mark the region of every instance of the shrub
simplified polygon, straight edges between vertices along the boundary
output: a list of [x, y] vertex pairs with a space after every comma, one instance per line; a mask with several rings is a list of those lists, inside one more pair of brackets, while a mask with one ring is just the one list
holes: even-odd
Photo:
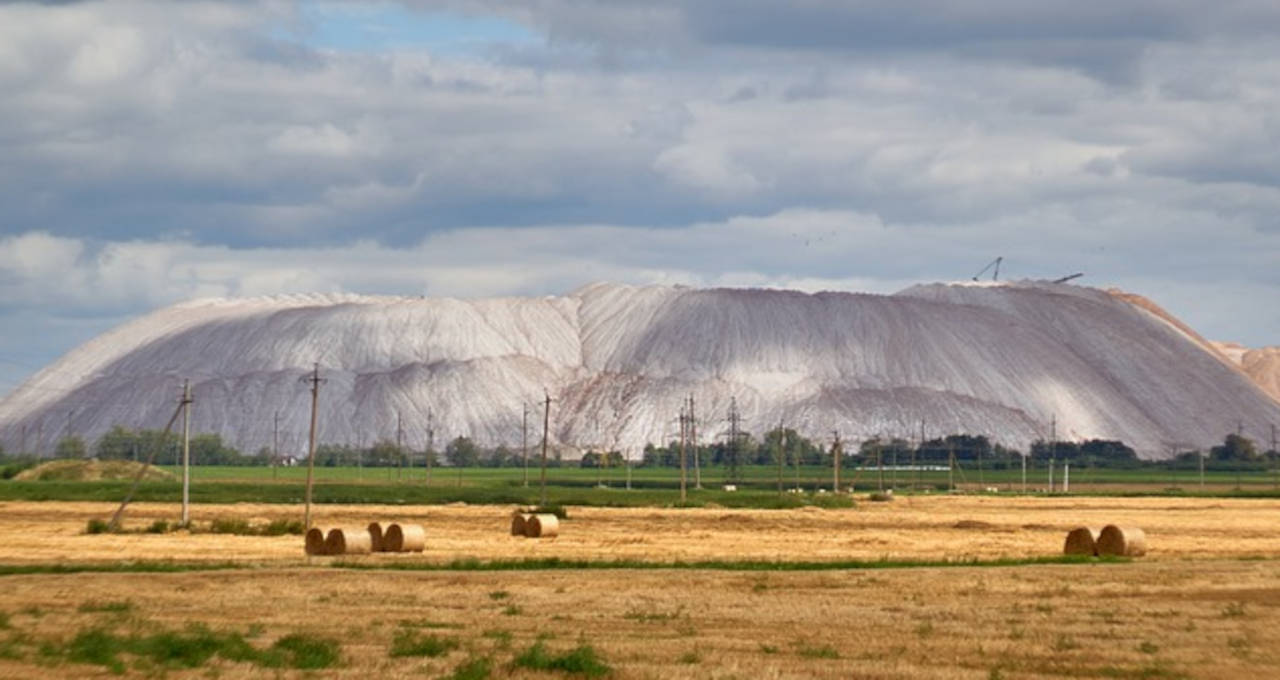
[[109, 532], [110, 528], [108, 523], [105, 521], [97, 518], [93, 518], [87, 521], [85, 532], [87, 534], [100, 534]]

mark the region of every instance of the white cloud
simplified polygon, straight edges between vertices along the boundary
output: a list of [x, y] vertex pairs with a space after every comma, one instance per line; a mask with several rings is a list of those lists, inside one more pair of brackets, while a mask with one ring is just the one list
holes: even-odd
[[[359, 51], [315, 48], [280, 35], [307, 35], [309, 21], [293, 2], [121, 2], [0, 5], [0, 322], [47, 323], [46, 358], [119, 318], [196, 295], [247, 295], [316, 290], [468, 295], [561, 292], [593, 279], [893, 290], [914, 281], [965, 277], [999, 254], [1010, 276], [1055, 277], [1083, 269], [1094, 284], [1129, 282], [1212, 336], [1271, 344], [1280, 341], [1280, 321], [1247, 305], [1280, 298], [1280, 180], [1270, 152], [1280, 144], [1280, 49], [1268, 33], [1278, 15], [1271, 3], [1125, 3], [1081, 9], [1074, 3], [939, 4], [934, 15], [885, 25], [874, 12], [902, 16], [898, 5], [809, 3], [783, 10], [750, 1], [727, 18], [724, 3], [548, 1], [520, 4], [461, 0], [420, 5], [503, 15], [540, 29], [548, 40], [452, 55], [411, 46]], [[33, 336], [14, 333], [0, 339], [0, 352], [16, 356]]]

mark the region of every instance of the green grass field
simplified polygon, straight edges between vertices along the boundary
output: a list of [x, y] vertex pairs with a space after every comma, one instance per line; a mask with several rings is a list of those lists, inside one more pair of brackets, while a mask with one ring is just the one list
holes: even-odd
[[[433, 468], [429, 482], [426, 469], [322, 467], [315, 469], [315, 503], [435, 504], [461, 501], [474, 504], [534, 504], [540, 502], [539, 469], [531, 469], [526, 487], [522, 468]], [[1280, 496], [1280, 479], [1273, 473], [1208, 472], [1202, 489], [1198, 471], [1171, 471], [1146, 468], [1134, 470], [1097, 469], [1072, 470], [1070, 493], [1078, 495], [1163, 495]], [[688, 505], [714, 504], [730, 507], [782, 508], [808, 505], [837, 506], [849, 504], [848, 497], [816, 492], [831, 490], [832, 474], [830, 468], [808, 467], [784, 470], [783, 489], [802, 488], [804, 493], [778, 493], [778, 468], [770, 466], [744, 466], [735, 491], [723, 491], [727, 471], [719, 467], [702, 470], [702, 489], [695, 488], [693, 472], [688, 477]], [[609, 506], [666, 506], [679, 504], [679, 469], [638, 467], [631, 470], [631, 486], [628, 490], [626, 469], [548, 468], [547, 469], [547, 502], [568, 505]], [[262, 467], [196, 466], [192, 468], [191, 501], [199, 503], [257, 502], [270, 503], [302, 503], [306, 467]], [[1022, 493], [1022, 470], [959, 470], [952, 476], [945, 470], [878, 470], [843, 470], [841, 487], [867, 491], [893, 488], [899, 493], [946, 493], [953, 480], [959, 490], [970, 493]], [[118, 501], [129, 487], [126, 482], [13, 481], [0, 481], [0, 500]], [[141, 485], [135, 500], [169, 502], [180, 497], [180, 482], [148, 482]], [[1045, 493], [1048, 487], [1048, 470], [1028, 470], [1027, 493]], [[1054, 491], [1062, 492], [1059, 469]], [[165, 467], [180, 477], [181, 468]]]

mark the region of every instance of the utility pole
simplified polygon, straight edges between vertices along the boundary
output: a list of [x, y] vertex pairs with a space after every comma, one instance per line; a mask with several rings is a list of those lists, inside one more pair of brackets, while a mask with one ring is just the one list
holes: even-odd
[[1025, 495], [1027, 491], [1027, 458], [1031, 455], [1029, 451], [1028, 453], [1020, 456], [1021, 460], [1021, 479], [1022, 493]]
[[549, 395], [544, 393], [545, 400], [544, 405], [544, 428], [542, 440], [541, 455], [540, 504], [545, 505], [547, 501], [546, 490], [547, 450], [548, 442], [549, 420], [549, 410], [551, 402]]
[[311, 506], [313, 494], [314, 466], [316, 443], [317, 415], [319, 388], [322, 381], [319, 376], [318, 361], [313, 366], [312, 374], [303, 379], [311, 385], [311, 412], [309, 433], [308, 462], [305, 495], [304, 528], [309, 531], [311, 527]]
[[277, 474], [279, 462], [278, 440], [280, 415], [278, 410], [274, 411], [273, 426], [272, 466], [273, 481], [277, 480]]
[[529, 483], [528, 450], [527, 436], [528, 416], [529, 411], [527, 402], [522, 404], [522, 445], [523, 467], [523, 486], [528, 489]]
[[429, 409], [428, 416], [428, 426], [427, 430], [428, 440], [426, 456], [426, 477], [424, 486], [429, 489], [432, 474], [433, 460], [435, 456], [434, 445], [434, 423], [433, 410]]
[[884, 479], [883, 458], [882, 451], [883, 445], [878, 436], [876, 437], [876, 456], [878, 472], [878, 491], [883, 492], [884, 490]]
[[682, 407], [679, 415], [680, 433], [680, 500], [683, 504], [687, 499], [687, 458], [686, 451], [687, 427], [687, 418], [682, 404]]
[[956, 464], [954, 450], [954, 440], [947, 436], [948, 452], [948, 457], [949, 467], [948, 471], [949, 475], [949, 492], [955, 493], [954, 475]]
[[1048, 491], [1051, 495], [1054, 491], [1053, 476], [1054, 468], [1056, 464], [1056, 413], [1052, 415], [1051, 426], [1050, 459], [1048, 469], [1048, 477], [1049, 485]]
[[[1235, 489], [1238, 490], [1241, 488], [1241, 481], [1240, 477], [1241, 473], [1240, 468], [1240, 461], [1235, 461], [1234, 464], [1236, 474], [1235, 476], [1236, 480]], [[1238, 421], [1237, 428], [1237, 438], [1243, 440], [1243, 425], [1242, 421]]]
[[24, 422], [21, 427], [20, 441], [19, 454], [25, 457], [26, 453], [26, 435], [27, 427]]
[[1277, 451], [1277, 442], [1276, 427], [1274, 423], [1270, 425], [1270, 442], [1271, 440], [1270, 452], [1277, 462], [1276, 477], [1274, 484], [1275, 487], [1280, 487], [1280, 451]]
[[[794, 465], [793, 467], [795, 479], [795, 488], [800, 490], [800, 459], [799, 452], [796, 452], [792, 458]], [[784, 443], [788, 439], [785, 428], [784, 430]], [[787, 448], [784, 444], [784, 452]]]
[[898, 449], [896, 445], [897, 442], [896, 437], [891, 437], [890, 442], [893, 448], [891, 450], [891, 487], [895, 492], [898, 484], [898, 460], [897, 462]]
[[1201, 490], [1204, 490], [1205, 480], [1205, 456], [1203, 451], [1197, 451], [1199, 462], [1199, 485]]
[[702, 490], [700, 468], [700, 457], [697, 432], [697, 421], [695, 413], [695, 401], [694, 397], [691, 393], [689, 399], [689, 412], [691, 427], [691, 435], [693, 450], [695, 485], [695, 489]]
[[43, 417], [37, 421], [36, 443], [35, 446], [35, 453], [37, 458], [41, 457], [42, 452], [43, 432]]
[[1070, 466], [1069, 462], [1064, 463], [1063, 478], [1063, 483], [1062, 490], [1064, 494], [1069, 492], [1069, 483], [1070, 479], [1069, 475], [1070, 471]]
[[189, 512], [190, 462], [190, 423], [189, 412], [192, 401], [189, 380], [184, 380], [183, 393], [181, 401], [183, 413], [183, 486], [181, 516], [181, 525], [185, 527], [189, 525], [190, 518]]
[[842, 452], [840, 437], [838, 430], [833, 431], [833, 443], [832, 447], [833, 463], [833, 493], [839, 493], [840, 489], [840, 471]]
[[67, 416], [67, 421], [64, 436], [65, 440], [70, 440], [73, 433], [72, 425], [72, 421], [74, 413], [74, 409], [68, 411]]
[[403, 433], [401, 413], [397, 410], [396, 446], [397, 464], [397, 481], [402, 480], [402, 471], [404, 455], [403, 446]]
[[[925, 420], [921, 418], [920, 425], [920, 436], [917, 449], [923, 449], [925, 442]], [[922, 483], [923, 470], [918, 466], [916, 470], [916, 475], [917, 491]], [[913, 466], [916, 465], [915, 451], [913, 449]]]
[[786, 441], [784, 424], [780, 419], [778, 428], [779, 432], [778, 471], [777, 469], [777, 490], [779, 495], [783, 495], [783, 481], [784, 463], [786, 455]]
[[736, 405], [736, 397], [731, 397], [729, 409], [729, 453], [730, 481], [737, 482], [739, 474], [739, 454], [738, 450], [740, 417]]

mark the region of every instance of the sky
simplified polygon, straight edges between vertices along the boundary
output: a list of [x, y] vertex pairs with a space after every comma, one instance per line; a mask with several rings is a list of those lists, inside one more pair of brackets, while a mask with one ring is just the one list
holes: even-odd
[[1280, 5], [1271, 0], [945, 1], [579, 0], [450, 0], [389, 2], [103, 1], [0, 2], [0, 395], [83, 341], [132, 318], [189, 298], [320, 292], [468, 296], [561, 294], [592, 281], [891, 292], [925, 281], [965, 280], [1002, 255], [1001, 279], [1056, 278], [1083, 271], [1077, 283], [1146, 294], [1209, 338], [1256, 346], [1280, 344], [1280, 23]]

